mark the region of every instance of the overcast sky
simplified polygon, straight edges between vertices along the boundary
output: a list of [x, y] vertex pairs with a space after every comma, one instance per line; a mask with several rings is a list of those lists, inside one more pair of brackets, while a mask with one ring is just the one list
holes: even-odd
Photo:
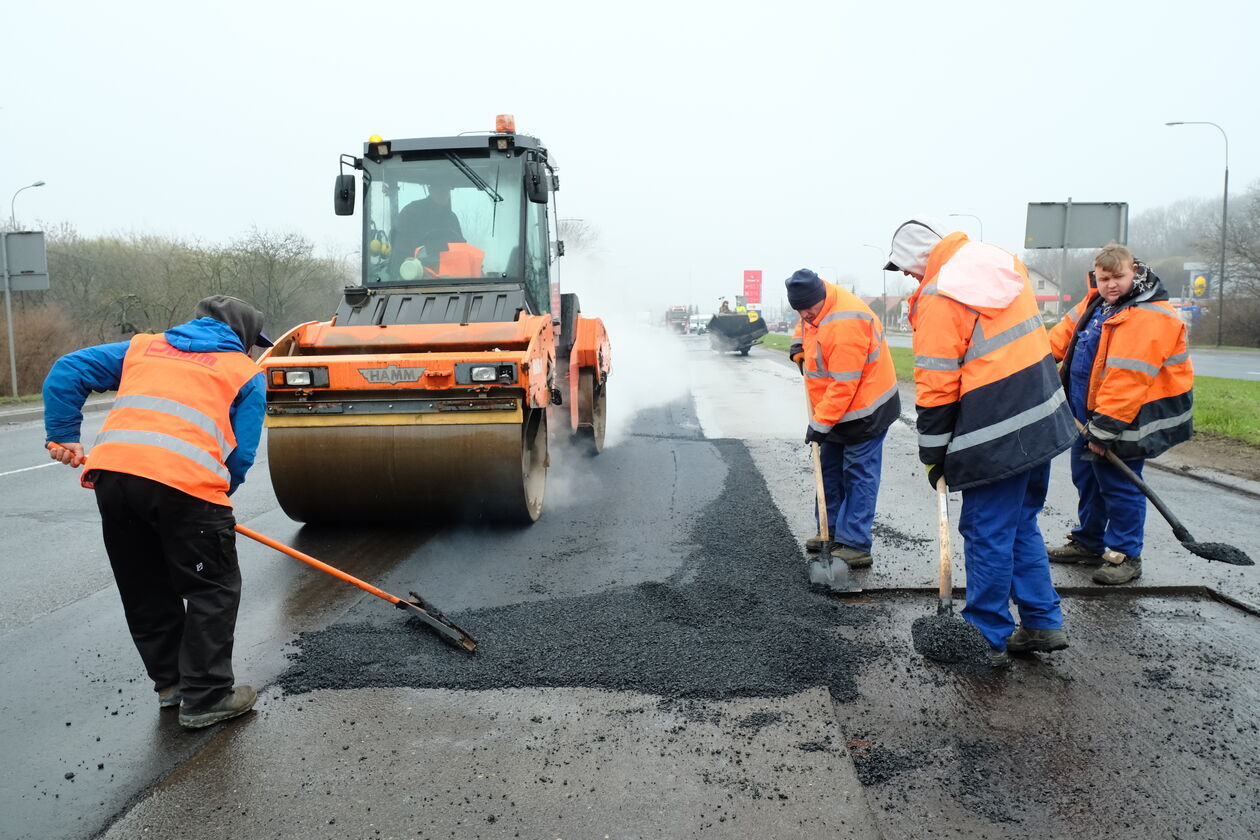
[[[332, 3], [322, 2], [106, 3], [7, 2], [0, 13], [7, 83], [0, 90], [0, 196], [40, 178], [48, 184], [17, 197], [19, 220], [73, 224], [81, 233], [154, 232], [223, 243], [257, 227], [302, 232], [327, 253], [357, 251], [358, 221], [333, 216], [330, 194], [340, 152], [359, 154], [367, 136], [414, 137], [492, 129], [495, 113], [514, 113], [519, 131], [541, 137], [560, 165], [559, 216], [583, 219], [600, 232], [600, 253], [561, 275], [569, 289], [639, 309], [691, 302], [708, 311], [718, 296], [739, 294], [743, 269], [763, 269], [769, 305], [781, 301], [782, 279], [800, 266], [855, 280], [866, 294], [880, 291], [883, 253], [897, 224], [915, 214], [971, 213], [982, 218], [985, 238], [1014, 251], [1021, 247], [1028, 201], [1128, 201], [1132, 214], [1184, 196], [1219, 197], [1224, 165], [1223, 138], [1211, 126], [1164, 127], [1169, 120], [1212, 120], [1229, 132], [1232, 195], [1260, 179], [1260, 110], [1256, 103], [1260, 4], [1252, 2], [840, 2], [454, 2]], [[977, 237], [974, 218], [950, 219]]]

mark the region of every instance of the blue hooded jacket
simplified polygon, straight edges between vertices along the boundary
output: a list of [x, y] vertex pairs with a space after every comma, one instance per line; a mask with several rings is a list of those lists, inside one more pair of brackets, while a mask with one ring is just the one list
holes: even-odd
[[[117, 390], [121, 380], [125, 356], [130, 346], [128, 341], [90, 347], [64, 355], [52, 367], [43, 385], [44, 417], [47, 442], [80, 443], [81, 409], [91, 391], [103, 392]], [[241, 485], [256, 456], [265, 414], [265, 379], [261, 371], [238, 391], [229, 410], [229, 417], [237, 445], [225, 462], [230, 474], [229, 496]], [[184, 352], [246, 352], [242, 341], [227, 324], [209, 317], [202, 317], [165, 330], [164, 337], [171, 346]]]

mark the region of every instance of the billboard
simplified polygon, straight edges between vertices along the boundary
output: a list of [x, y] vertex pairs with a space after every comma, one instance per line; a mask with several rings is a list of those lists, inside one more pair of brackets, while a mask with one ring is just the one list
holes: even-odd
[[761, 304], [761, 298], [762, 270], [745, 270], [743, 273], [743, 294], [748, 304]]

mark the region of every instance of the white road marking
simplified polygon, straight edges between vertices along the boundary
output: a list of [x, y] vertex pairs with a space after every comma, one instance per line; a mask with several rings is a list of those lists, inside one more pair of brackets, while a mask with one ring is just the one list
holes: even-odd
[[30, 467], [22, 468], [5, 472], [0, 472], [0, 477], [6, 476], [51, 466], [57, 465], [61, 462], [51, 461], [48, 463]]

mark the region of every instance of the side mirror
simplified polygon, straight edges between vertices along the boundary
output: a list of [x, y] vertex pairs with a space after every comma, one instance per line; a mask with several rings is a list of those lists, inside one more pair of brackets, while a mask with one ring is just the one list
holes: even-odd
[[351, 174], [341, 174], [336, 176], [334, 194], [334, 208], [336, 215], [343, 216], [353, 215], [355, 206], [355, 195], [356, 191], [355, 176]]
[[545, 166], [539, 161], [532, 161], [526, 165], [525, 184], [526, 192], [530, 201], [534, 203], [546, 204], [548, 200], [548, 192], [549, 180], [546, 175]]

